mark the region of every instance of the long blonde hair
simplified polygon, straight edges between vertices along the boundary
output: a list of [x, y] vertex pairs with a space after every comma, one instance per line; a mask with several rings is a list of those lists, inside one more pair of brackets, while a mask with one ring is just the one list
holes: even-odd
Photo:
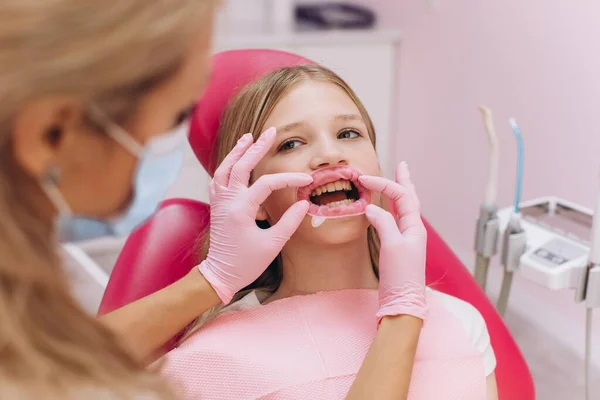
[[[281, 68], [268, 74], [246, 86], [231, 100], [221, 118], [217, 141], [217, 148], [215, 153], [216, 161], [215, 165], [219, 165], [233, 148], [244, 133], [251, 132], [256, 140], [264, 129], [267, 120], [275, 107], [290, 90], [299, 83], [309, 80], [330, 83], [339, 87], [349, 96], [356, 105], [367, 127], [368, 133], [375, 148], [376, 142], [376, 136], [374, 126], [370, 117], [363, 104], [354, 92], [342, 78], [332, 71], [322, 66], [309, 64]], [[279, 255], [258, 279], [234, 296], [233, 301], [238, 300], [250, 290], [262, 290], [270, 292], [276, 291], [284, 278]], [[380, 245], [379, 238], [374, 228], [370, 225], [367, 235], [372, 266], [377, 274]], [[188, 333], [187, 337], [200, 326], [216, 314], [223, 307], [217, 307], [205, 313]], [[205, 232], [200, 239], [200, 258], [205, 259], [209, 246], [209, 232]], [[264, 228], [269, 227], [267, 222], [257, 221], [258, 225]]]
[[109, 3], [96, 0], [1, 0], [0, 5], [0, 397], [57, 399], [72, 398], [139, 398], [141, 394], [154, 398], [172, 398], [170, 390], [152, 373], [146, 371], [141, 361], [134, 358], [115, 335], [82, 309], [72, 297], [56, 251], [52, 224], [39, 211], [37, 182], [18, 165], [12, 153], [11, 127], [16, 113], [28, 102], [45, 95], [66, 94], [97, 103], [117, 122], [121, 122], [134, 112], [138, 100], [148, 91], [177, 71], [201, 26], [209, 21], [215, 5], [213, 0], [125, 0]]

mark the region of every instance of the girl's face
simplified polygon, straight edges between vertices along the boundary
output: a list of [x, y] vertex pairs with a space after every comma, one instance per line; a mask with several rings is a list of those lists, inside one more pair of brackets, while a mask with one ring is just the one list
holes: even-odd
[[[348, 168], [367, 175], [380, 175], [380, 168], [374, 147], [358, 108], [349, 96], [339, 87], [332, 83], [313, 81], [308, 80], [295, 86], [276, 106], [265, 124], [265, 128], [273, 126], [277, 128], [277, 138], [273, 147], [253, 171], [253, 181], [262, 175], [286, 172], [300, 172], [323, 176], [323, 172], [333, 168]], [[321, 226], [314, 228], [311, 223], [312, 217], [307, 216], [295, 234], [294, 239], [315, 243], [340, 244], [355, 240], [365, 236], [368, 222], [364, 215], [329, 218]], [[272, 224], [276, 223], [287, 209], [298, 200], [297, 189], [289, 188], [276, 191], [265, 201], [257, 217], [260, 220], [267, 220]], [[322, 190], [311, 190], [310, 201], [319, 205], [322, 210], [330, 203], [343, 201], [343, 193], [330, 193], [314, 196]], [[373, 194], [370, 202], [377, 203], [379, 198]], [[341, 181], [338, 185], [349, 185]]]

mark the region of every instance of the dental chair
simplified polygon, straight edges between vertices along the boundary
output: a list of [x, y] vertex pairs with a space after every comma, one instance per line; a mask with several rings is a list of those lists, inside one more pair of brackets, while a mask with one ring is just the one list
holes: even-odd
[[[115, 265], [100, 306], [99, 314], [104, 314], [159, 290], [180, 279], [200, 262], [197, 250], [200, 236], [209, 228], [209, 205], [191, 199], [169, 199], [163, 203], [155, 215], [130, 235]], [[427, 283], [437, 290], [456, 296], [474, 305], [481, 313], [486, 321], [497, 360], [496, 375], [500, 400], [531, 400], [535, 398], [533, 380], [524, 358], [503, 321], [492, 304], [465, 267], [432, 227], [425, 221], [428, 232], [427, 261]], [[241, 88], [258, 77], [280, 67], [312, 62], [296, 55], [272, 50], [239, 50], [220, 53], [213, 57], [213, 73], [207, 89], [199, 103], [191, 124], [189, 141], [196, 155], [206, 170], [212, 175], [215, 168], [214, 151], [220, 117], [229, 100]], [[169, 351], [185, 331], [165, 344], [164, 350]]]

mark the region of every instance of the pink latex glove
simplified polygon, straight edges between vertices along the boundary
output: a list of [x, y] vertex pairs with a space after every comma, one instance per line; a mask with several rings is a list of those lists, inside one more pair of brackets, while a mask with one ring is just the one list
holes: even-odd
[[210, 244], [207, 257], [199, 266], [200, 271], [214, 289], [224, 304], [229, 304], [234, 294], [258, 278], [275, 258], [305, 217], [310, 204], [306, 201], [300, 201], [291, 206], [276, 224], [268, 229], [262, 229], [257, 226], [255, 220], [260, 206], [273, 191], [288, 187], [303, 187], [313, 182], [311, 175], [300, 173], [281, 173], [262, 176], [249, 187], [250, 173], [273, 145], [277, 133], [273, 127], [263, 133], [253, 145], [252, 134], [245, 134], [217, 169], [209, 186], [210, 212]]
[[379, 192], [393, 201], [397, 217], [375, 205], [368, 205], [366, 209], [366, 216], [377, 231], [380, 237], [381, 245], [379, 260], [379, 310], [377, 314], [379, 322], [383, 316], [391, 316], [403, 314], [425, 319], [427, 308], [425, 293], [425, 269], [427, 233], [420, 214], [420, 204], [410, 177], [408, 166], [403, 161], [396, 170], [396, 183], [381, 177], [363, 175], [359, 177], [360, 183], [366, 188], [374, 192]]

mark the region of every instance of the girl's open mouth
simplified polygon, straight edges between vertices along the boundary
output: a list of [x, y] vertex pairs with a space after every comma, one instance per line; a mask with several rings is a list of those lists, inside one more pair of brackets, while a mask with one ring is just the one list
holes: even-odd
[[298, 189], [297, 196], [298, 200], [307, 200], [312, 202], [307, 215], [325, 217], [329, 218], [336, 217], [343, 217], [363, 214], [366, 206], [370, 203], [370, 193], [359, 184], [358, 179], [361, 173], [349, 167], [335, 167], [317, 170], [313, 174], [313, 182], [308, 186]]

